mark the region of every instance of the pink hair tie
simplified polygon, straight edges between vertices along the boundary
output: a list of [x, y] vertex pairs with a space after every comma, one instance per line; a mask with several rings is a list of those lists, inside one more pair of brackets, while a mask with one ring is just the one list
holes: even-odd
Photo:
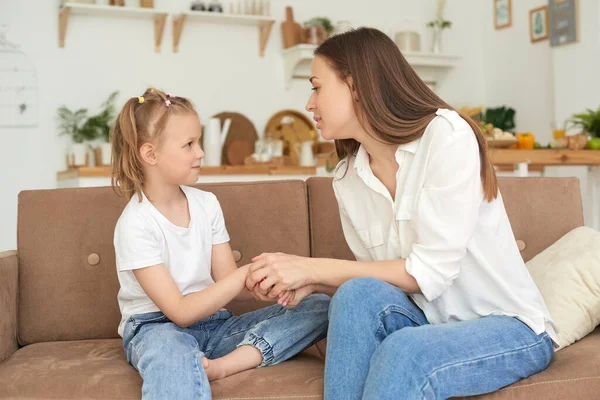
[[171, 101], [167, 99], [165, 102], [166, 106], [169, 107], [171, 105]]

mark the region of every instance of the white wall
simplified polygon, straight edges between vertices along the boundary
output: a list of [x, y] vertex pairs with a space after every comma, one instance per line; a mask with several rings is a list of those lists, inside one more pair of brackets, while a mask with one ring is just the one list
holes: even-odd
[[600, 0], [579, 0], [579, 42], [551, 48], [548, 40], [531, 44], [529, 37], [529, 11], [548, 2], [543, 0], [521, 0], [512, 2], [513, 12], [513, 22], [512, 27], [495, 31], [493, 24], [493, 8], [491, 4], [485, 8], [485, 20], [491, 22], [484, 24], [484, 42], [486, 98], [487, 106], [510, 105], [517, 110], [517, 131], [532, 131], [544, 145], [552, 140], [552, 122], [560, 128], [573, 113], [600, 106], [600, 78], [598, 74], [598, 68], [600, 64]]
[[[117, 103], [122, 104], [127, 97], [139, 95], [150, 84], [175, 94], [190, 97], [195, 103], [202, 119], [226, 110], [240, 112], [250, 117], [261, 134], [270, 115], [282, 109], [290, 108], [302, 110], [310, 93], [308, 82], [296, 81], [290, 90], [284, 90], [281, 51], [280, 22], [285, 18], [285, 5], [293, 5], [296, 21], [302, 22], [314, 16], [326, 15], [333, 20], [348, 20], [355, 26], [364, 25], [377, 27], [390, 34], [404, 27], [422, 27], [435, 13], [436, 0], [413, 1], [409, 0], [333, 0], [271, 1], [272, 16], [277, 19], [263, 59], [258, 56], [258, 33], [255, 27], [205, 25], [188, 21], [183, 32], [179, 54], [172, 53], [172, 21], [168, 20], [161, 53], [155, 53], [153, 46], [153, 29], [150, 21], [124, 18], [112, 19], [98, 17], [72, 16], [69, 21], [65, 48], [61, 49], [57, 45], [58, 0], [0, 0], [0, 24], [10, 24], [8, 39], [20, 45], [37, 66], [40, 114], [38, 128], [0, 129], [0, 250], [16, 248], [16, 220], [18, 192], [25, 189], [52, 188], [56, 187], [56, 172], [65, 168], [64, 154], [68, 140], [57, 137], [55, 114], [62, 103], [72, 108], [89, 107], [94, 111], [110, 92], [116, 89], [122, 91]], [[452, 105], [481, 104], [485, 98], [481, 27], [482, 2], [478, 0], [449, 0], [446, 16], [455, 23], [444, 39], [445, 51], [464, 57], [458, 67], [446, 75], [446, 81], [439, 86], [439, 93]], [[175, 12], [187, 8], [190, 2], [186, 0], [155, 0], [155, 6]], [[423, 48], [427, 47], [426, 32], [423, 28]], [[138, 0], [128, 0], [128, 4], [136, 5]]]
[[[597, 109], [600, 105], [600, 78], [598, 74], [600, 63], [600, 0], [579, 0], [579, 42], [557, 47], [550, 47], [548, 40], [531, 44], [529, 37], [529, 11], [548, 2], [539, 0], [512, 1], [513, 27], [495, 31], [493, 24], [493, 7], [491, 3], [485, 10], [485, 19], [490, 21], [484, 28], [485, 43], [484, 48], [485, 64], [486, 106], [510, 105], [517, 110], [516, 123], [518, 131], [530, 131], [535, 134], [538, 141], [544, 145], [553, 140], [551, 123], [560, 128], [573, 113], [582, 112], [587, 108]], [[546, 176], [579, 177], [584, 207], [585, 224], [591, 224], [591, 208], [600, 206], [592, 203], [588, 191], [587, 167], [546, 167]]]
[[531, 43], [529, 29], [529, 10], [544, 4], [544, 0], [512, 0], [512, 27], [496, 30], [494, 24], [494, 9], [492, 0], [485, 8], [484, 15], [484, 58], [486, 97], [486, 107], [510, 106], [516, 110], [515, 122], [517, 131], [531, 131], [540, 142], [546, 144], [552, 139], [553, 101], [553, 78], [551, 62], [551, 52], [547, 41]]
[[579, 43], [552, 48], [552, 60], [554, 68], [555, 96], [555, 118], [562, 123], [574, 113], [584, 112], [586, 108], [597, 109], [600, 105], [600, 0], [579, 0]]

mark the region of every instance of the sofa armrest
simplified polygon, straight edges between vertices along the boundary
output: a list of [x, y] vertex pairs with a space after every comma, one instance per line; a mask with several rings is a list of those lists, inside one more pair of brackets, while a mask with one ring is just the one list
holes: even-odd
[[17, 300], [18, 278], [18, 264], [16, 251], [0, 252], [0, 363], [11, 355], [18, 349], [17, 334]]

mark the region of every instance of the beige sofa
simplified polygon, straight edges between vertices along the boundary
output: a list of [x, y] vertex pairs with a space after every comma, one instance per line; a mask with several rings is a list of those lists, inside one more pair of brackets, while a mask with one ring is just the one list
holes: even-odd
[[[116, 197], [110, 188], [86, 188], [78, 189], [40, 190], [20, 192], [18, 204], [18, 251], [0, 253], [0, 398], [59, 399], [140, 399], [141, 378], [125, 359], [121, 341], [116, 331], [120, 316], [116, 298], [118, 287], [112, 241], [114, 225], [125, 203], [124, 199]], [[222, 204], [233, 247], [240, 256], [239, 265], [247, 264], [252, 256], [264, 251], [279, 251], [314, 257], [353, 258], [343, 238], [330, 178], [311, 178], [307, 182], [299, 181], [199, 185], [202, 189], [214, 192]], [[528, 260], [573, 228], [582, 225], [582, 211], [578, 180], [569, 178], [503, 178], [500, 184], [516, 238], [524, 242], [523, 259]], [[598, 329], [581, 341], [559, 352], [546, 371], [482, 398], [489, 399], [586, 399], [600, 398], [600, 333]], [[244, 372], [212, 384], [214, 399], [281, 399], [292, 400], [321, 399], [323, 388], [323, 343], [278, 366]], [[264, 304], [252, 302], [240, 307], [231, 306], [235, 312], [243, 312]]]

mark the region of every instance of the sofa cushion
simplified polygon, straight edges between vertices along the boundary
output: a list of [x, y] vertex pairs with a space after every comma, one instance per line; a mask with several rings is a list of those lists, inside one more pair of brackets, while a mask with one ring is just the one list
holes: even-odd
[[[0, 364], [0, 398], [18, 398], [136, 399], [140, 398], [141, 380], [137, 371], [127, 364], [122, 349], [122, 342], [117, 339], [32, 344], [19, 350], [5, 362]], [[463, 399], [499, 400], [508, 399], [566, 399], [577, 398], [588, 399], [595, 398], [600, 391], [600, 328], [589, 335], [555, 355], [548, 369], [491, 394]], [[276, 366], [248, 371], [211, 383], [214, 400], [240, 400], [252, 398], [297, 400], [304, 399], [322, 399], [323, 385], [323, 362], [317, 357], [305, 353]]]
[[[4, 363], [0, 364], [0, 398], [71, 399], [140, 399], [142, 381], [138, 372], [126, 362], [122, 346], [122, 341], [118, 339], [44, 343], [33, 344], [20, 349]], [[315, 356], [303, 354], [276, 366], [246, 371], [211, 384], [214, 399], [245, 399], [255, 397], [297, 399], [321, 399], [323, 390], [323, 361]]]
[[[500, 189], [510, 222], [524, 260], [527, 261], [573, 229], [583, 225], [583, 214], [578, 178], [526, 178], [504, 177], [499, 179]], [[342, 231], [338, 208], [332, 186], [332, 178], [319, 177], [307, 179], [311, 228], [311, 249], [313, 257], [327, 257], [347, 259], [354, 259], [345, 241]]]
[[522, 380], [491, 394], [462, 398], [466, 400], [502, 400], [506, 399], [517, 400], [544, 399], [544, 400], [589, 399], [597, 398], [600, 391], [600, 327], [578, 342], [555, 354], [553, 359], [547, 369], [526, 379]]
[[552, 317], [560, 329], [558, 335], [561, 349], [580, 339], [595, 329], [600, 322], [600, 232], [588, 227], [580, 227], [571, 231], [527, 263], [527, 268], [541, 293]]
[[[98, 188], [86, 188], [24, 191], [19, 194], [18, 219], [19, 281], [18, 334], [21, 345], [47, 341], [116, 338], [120, 316], [117, 300], [119, 286], [116, 274], [113, 241], [114, 226], [127, 201], [115, 195], [110, 187]], [[231, 238], [231, 246], [242, 254], [238, 265], [242, 265], [263, 251], [282, 251], [306, 256], [310, 255], [307, 196], [305, 181], [280, 181], [276, 182], [228, 183], [199, 185], [201, 189], [214, 192], [220, 201]], [[266, 304], [257, 302], [233, 303], [227, 307], [238, 314]]]

